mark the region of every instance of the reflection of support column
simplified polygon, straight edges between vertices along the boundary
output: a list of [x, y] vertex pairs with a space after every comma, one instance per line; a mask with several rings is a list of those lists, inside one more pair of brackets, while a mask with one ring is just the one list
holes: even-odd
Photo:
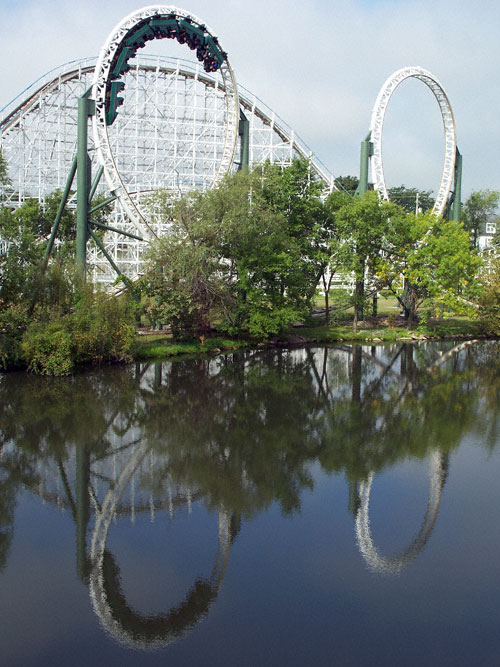
[[357, 345], [352, 345], [352, 401], [358, 403], [361, 401], [361, 388], [362, 366], [362, 353], [361, 346]]
[[81, 445], [76, 447], [76, 524], [77, 534], [76, 538], [77, 552], [77, 570], [78, 576], [85, 581], [88, 575], [86, 544], [86, 539], [87, 527], [90, 515], [90, 500], [89, 493], [90, 471], [90, 455], [87, 445]]
[[348, 507], [351, 513], [355, 516], [359, 510], [360, 506], [360, 499], [359, 486], [357, 482], [352, 479], [348, 479], [349, 490], [349, 494]]
[[375, 571], [393, 574], [399, 574], [403, 567], [416, 558], [425, 546], [433, 530], [438, 514], [442, 490], [447, 476], [448, 468], [448, 457], [437, 451], [430, 453], [429, 475], [430, 481], [428, 501], [425, 515], [419, 531], [415, 538], [406, 550], [397, 556], [385, 557], [378, 552], [373, 542], [370, 529], [369, 510], [370, 496], [374, 473], [370, 473], [367, 480], [361, 483], [359, 489], [360, 505], [356, 517], [356, 535], [358, 546], [363, 557], [369, 568]]
[[155, 388], [161, 387], [162, 381], [162, 365], [160, 362], [156, 362], [155, 367], [155, 377], [154, 384]]

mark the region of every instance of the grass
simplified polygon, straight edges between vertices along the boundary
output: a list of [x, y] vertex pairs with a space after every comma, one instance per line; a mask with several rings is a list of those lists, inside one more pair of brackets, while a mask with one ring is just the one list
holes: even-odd
[[223, 350], [233, 350], [247, 347], [249, 343], [246, 341], [226, 339], [221, 337], [207, 338], [203, 343], [199, 340], [177, 342], [173, 340], [171, 334], [165, 333], [158, 333], [145, 336], [139, 336], [136, 342], [136, 350], [134, 356], [137, 359], [150, 359], [166, 357], [182, 356], [189, 356], [193, 355], [197, 357], [217, 353]]
[[297, 328], [292, 327], [276, 340], [262, 341], [240, 339], [236, 340], [222, 337], [209, 337], [202, 342], [196, 339], [184, 342], [176, 342], [169, 333], [160, 332], [152, 334], [138, 336], [134, 358], [139, 359], [154, 359], [172, 357], [203, 357], [221, 352], [246, 348], [265, 343], [271, 345], [276, 343], [297, 344], [318, 343], [322, 344], [339, 342], [362, 343], [370, 344], [429, 339], [456, 338], [473, 338], [481, 335], [478, 323], [474, 320], [464, 317], [452, 317], [436, 320], [431, 320], [412, 329], [403, 325], [401, 320], [393, 314], [388, 316], [380, 315], [376, 318], [369, 318], [364, 322], [360, 322], [355, 333], [352, 327], [352, 319], [333, 323], [328, 326], [322, 324]]
[[[391, 342], [432, 338], [448, 338], [475, 337], [481, 334], [478, 323], [467, 318], [453, 318], [431, 321], [412, 328], [403, 325], [399, 322], [393, 322], [389, 319], [380, 316], [376, 319], [372, 319], [359, 323], [357, 331], [353, 331], [352, 321], [309, 327], [302, 327], [294, 332], [311, 340], [324, 343], [341, 341], [350, 342]], [[293, 332], [288, 332], [291, 336]]]

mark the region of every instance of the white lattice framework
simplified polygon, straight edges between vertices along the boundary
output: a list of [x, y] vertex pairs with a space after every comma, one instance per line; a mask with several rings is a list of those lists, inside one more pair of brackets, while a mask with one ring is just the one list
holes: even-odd
[[442, 118], [444, 131], [444, 161], [441, 181], [433, 209], [435, 215], [443, 215], [453, 183], [456, 154], [456, 129], [452, 109], [447, 96], [441, 84], [431, 73], [419, 66], [401, 68], [393, 73], [384, 83], [377, 97], [372, 113], [370, 128], [373, 153], [371, 161], [372, 179], [375, 188], [383, 199], [389, 199], [384, 174], [382, 156], [382, 135], [384, 119], [387, 107], [391, 97], [397, 87], [405, 80], [409, 78], [414, 78], [423, 82], [432, 92], [439, 106]]
[[[203, 70], [199, 63], [153, 56], [138, 56], [132, 62], [132, 68], [125, 76], [124, 102], [113, 125], [108, 128], [109, 143], [122, 182], [135, 206], [142, 212], [143, 203], [154, 189], [162, 188], [178, 196], [194, 189], [206, 190], [215, 182], [221, 162], [224, 129], [226, 125], [227, 99], [224, 82]], [[0, 140], [13, 186], [3, 193], [7, 204], [16, 207], [31, 196], [43, 202], [48, 194], [64, 187], [76, 151], [77, 135], [77, 101], [92, 85], [96, 61], [87, 59], [68, 63], [50, 72], [29, 87], [0, 112]], [[266, 161], [286, 166], [296, 157], [310, 157], [312, 173], [323, 182], [327, 191], [334, 189], [334, 177], [317, 159], [291, 128], [254, 95], [239, 86], [239, 103], [249, 121], [249, 154], [251, 166]], [[108, 233], [104, 239], [105, 248], [123, 273], [133, 278], [141, 274], [141, 258], [147, 243]], [[88, 262], [92, 278], [96, 281], [111, 284], [117, 276], [99, 251], [89, 243]], [[119, 198], [114, 204], [108, 224], [126, 231], [137, 232], [137, 224]], [[237, 170], [240, 152], [239, 137], [230, 170]], [[95, 147], [90, 141], [93, 173], [99, 168]], [[157, 235], [164, 231], [153, 219], [150, 224]], [[109, 193], [109, 187], [102, 181], [97, 192]]]

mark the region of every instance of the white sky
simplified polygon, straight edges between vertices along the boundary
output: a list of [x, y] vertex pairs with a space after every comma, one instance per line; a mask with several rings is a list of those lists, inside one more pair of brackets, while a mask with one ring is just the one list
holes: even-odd
[[[457, 144], [464, 157], [463, 196], [482, 188], [500, 189], [500, 82], [496, 72], [500, 64], [500, 4], [492, 0], [376, 0], [210, 0], [189, 0], [178, 6], [198, 16], [217, 34], [240, 83], [253, 92], [287, 122], [335, 175], [359, 174], [359, 144], [368, 132], [373, 104], [384, 81], [395, 69], [416, 64], [429, 70], [443, 85], [453, 108], [457, 130]], [[59, 0], [0, 0], [0, 41], [3, 50], [0, 68], [0, 109], [43, 73], [74, 58], [96, 56], [112, 29], [126, 14], [152, 3], [133, 0], [84, 0], [78, 3]], [[436, 192], [441, 175], [443, 156], [443, 133], [438, 105], [425, 85], [414, 80], [403, 82], [391, 99], [384, 126], [384, 163], [388, 187], [403, 184]], [[168, 53], [170, 39], [159, 42], [157, 51]], [[188, 47], [182, 56], [192, 57]]]

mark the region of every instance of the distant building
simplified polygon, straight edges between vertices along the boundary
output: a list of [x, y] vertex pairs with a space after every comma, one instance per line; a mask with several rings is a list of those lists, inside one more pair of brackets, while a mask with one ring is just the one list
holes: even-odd
[[499, 231], [500, 233], [500, 216], [494, 214], [489, 217], [487, 222], [480, 225], [478, 236], [478, 247], [479, 251], [483, 251], [490, 247], [494, 238]]

